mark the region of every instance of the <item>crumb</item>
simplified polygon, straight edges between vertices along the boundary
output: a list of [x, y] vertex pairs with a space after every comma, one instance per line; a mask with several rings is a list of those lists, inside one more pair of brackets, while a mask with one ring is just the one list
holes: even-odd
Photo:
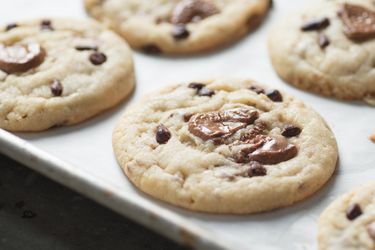
[[375, 134], [373, 134], [369, 136], [369, 138], [374, 144], [375, 142]]

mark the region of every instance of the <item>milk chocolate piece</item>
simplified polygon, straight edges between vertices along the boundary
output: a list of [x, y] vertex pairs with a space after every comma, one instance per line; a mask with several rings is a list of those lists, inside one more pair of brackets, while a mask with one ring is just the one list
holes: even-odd
[[355, 202], [355, 204], [351, 204], [348, 208], [346, 212], [346, 216], [348, 220], [354, 220], [358, 217], [363, 213], [361, 208], [358, 203], [357, 205]]
[[341, 19], [344, 25], [343, 31], [348, 38], [353, 40], [362, 41], [374, 38], [375, 36], [375, 12], [367, 9], [361, 6], [350, 4], [344, 4], [342, 8], [339, 12], [339, 16]]
[[181, 0], [174, 9], [172, 14], [171, 21], [174, 24], [186, 24], [193, 21], [196, 22], [215, 14], [219, 13], [218, 9], [211, 1], [205, 0]]
[[0, 69], [10, 74], [18, 72], [25, 72], [40, 65], [44, 61], [45, 53], [43, 49], [39, 44], [35, 43], [31, 43], [27, 44], [18, 44], [7, 46], [0, 44]]
[[245, 127], [250, 124], [251, 124], [259, 117], [259, 113], [253, 109], [241, 108], [232, 109], [223, 111], [204, 113], [197, 114], [191, 117], [189, 123], [189, 132], [205, 141], [211, 139], [219, 137], [225, 138], [230, 136], [240, 129]]

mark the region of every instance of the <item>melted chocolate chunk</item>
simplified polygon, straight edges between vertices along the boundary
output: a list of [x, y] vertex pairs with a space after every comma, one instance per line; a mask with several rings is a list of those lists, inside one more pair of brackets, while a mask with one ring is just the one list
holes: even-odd
[[18, 44], [10, 46], [6, 46], [0, 43], [0, 69], [8, 73], [25, 72], [40, 65], [44, 61], [45, 53], [43, 49], [39, 44], [35, 43], [31, 43], [27, 44]]
[[100, 52], [96, 52], [96, 51], [92, 53], [89, 58], [92, 64], [96, 65], [100, 65], [104, 63], [105, 61], [106, 63], [107, 58], [105, 54]]
[[291, 125], [287, 125], [282, 129], [281, 134], [285, 137], [289, 138], [291, 137], [298, 136], [302, 131], [299, 127]]
[[240, 129], [245, 127], [250, 124], [251, 124], [259, 117], [259, 113], [255, 110], [243, 108], [232, 109], [223, 111], [213, 112], [197, 114], [191, 117], [189, 123], [189, 132], [205, 141], [211, 139], [220, 137], [225, 138], [230, 136]]
[[265, 167], [258, 162], [254, 161], [253, 161], [249, 163], [249, 168], [247, 172], [248, 177], [264, 176], [267, 175], [267, 171]]
[[190, 88], [196, 89], [199, 90], [203, 88], [204, 86], [205, 88], [205, 84], [200, 83], [196, 83], [195, 82], [191, 83], [187, 86]]
[[30, 219], [36, 217], [37, 215], [37, 214], [30, 210], [25, 210], [24, 212], [23, 210], [22, 218], [26, 219]]
[[343, 28], [345, 34], [349, 39], [361, 41], [370, 39], [375, 37], [375, 12], [367, 9], [361, 6], [350, 4], [344, 4], [342, 8], [339, 12], [339, 16], [344, 24], [344, 30]]
[[258, 86], [253, 85], [253, 87], [252, 85], [249, 89], [253, 91], [258, 94], [264, 94], [265, 92], [266, 91], [262, 88]]
[[302, 31], [312, 31], [319, 30], [327, 28], [330, 24], [330, 23], [329, 19], [324, 17], [325, 18], [320, 18], [311, 20], [305, 23], [301, 28]]
[[150, 44], [148, 45], [146, 45], [142, 47], [142, 51], [147, 54], [158, 54], [162, 53], [161, 49], [156, 45]]
[[320, 34], [319, 37], [318, 41], [319, 45], [322, 49], [326, 48], [330, 43], [330, 41], [328, 37], [324, 34]]
[[358, 217], [363, 214], [361, 207], [357, 204], [354, 204], [350, 205], [346, 212], [346, 216], [348, 220], [354, 220]]
[[191, 119], [190, 118], [195, 114], [187, 113], [183, 115], [184, 121], [187, 122]]
[[51, 91], [54, 96], [61, 96], [63, 92], [63, 87], [60, 81], [56, 80], [54, 80], [51, 85], [50, 87]]
[[166, 127], [162, 124], [161, 124], [157, 127], [156, 132], [156, 141], [160, 144], [166, 144], [169, 140], [171, 138], [171, 134], [167, 127]]
[[367, 231], [370, 237], [375, 241], [375, 221], [373, 222], [367, 226]]
[[218, 9], [212, 2], [204, 0], [181, 0], [176, 6], [173, 11], [171, 19], [171, 23], [176, 24], [186, 24], [190, 22], [196, 22], [215, 14], [219, 13]]
[[172, 36], [177, 40], [182, 40], [188, 38], [190, 34], [190, 32], [189, 32], [184, 24], [178, 24], [174, 26], [172, 30]]
[[206, 96], [210, 97], [214, 95], [215, 93], [215, 91], [204, 87], [204, 88], [198, 90], [197, 92], [198, 96]]
[[79, 45], [75, 47], [76, 50], [81, 51], [91, 51], [89, 50], [93, 51], [97, 51], [98, 49], [98, 47], [96, 46], [91, 46]]
[[41, 25], [41, 29], [44, 30], [48, 30], [53, 31], [54, 29], [52, 26], [52, 22], [49, 20], [42, 20]]
[[7, 25], [5, 29], [5, 31], [9, 31], [10, 30], [18, 27], [19, 26], [15, 23], [11, 23]]
[[282, 102], [283, 100], [283, 98], [281, 94], [278, 90], [270, 90], [266, 92], [267, 97], [274, 102]]
[[257, 149], [252, 152], [247, 156], [249, 161], [256, 161], [263, 164], [277, 164], [281, 162], [289, 160], [293, 158], [297, 155], [298, 151], [295, 145], [289, 143], [288, 140], [283, 137], [260, 136], [257, 143], [255, 147]]

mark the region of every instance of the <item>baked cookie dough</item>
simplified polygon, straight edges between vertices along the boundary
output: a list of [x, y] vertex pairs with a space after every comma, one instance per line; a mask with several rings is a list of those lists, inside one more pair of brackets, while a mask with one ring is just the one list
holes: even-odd
[[12, 131], [41, 131], [54, 126], [69, 125], [77, 123], [89, 118], [117, 104], [129, 94], [133, 88], [135, 82], [131, 50], [126, 43], [118, 36], [111, 31], [105, 29], [99, 24], [93, 21], [62, 19], [46, 19], [12, 23], [0, 28], [0, 128]]
[[218, 213], [256, 213], [290, 205], [311, 195], [323, 186], [331, 176], [335, 169], [337, 158], [337, 145], [333, 134], [321, 117], [301, 101], [277, 90], [269, 88], [250, 80], [228, 79], [217, 79], [212, 81], [205, 81], [168, 87], [135, 104], [128, 109], [116, 127], [113, 134], [113, 146], [118, 162], [130, 180], [138, 188], [154, 197], [191, 210]]
[[322, 214], [319, 220], [319, 226], [318, 241], [320, 250], [375, 250], [375, 181], [364, 186], [358, 188], [349, 193], [346, 194], [334, 201]]
[[274, 67], [282, 79], [302, 89], [324, 95], [346, 100], [363, 100], [375, 106], [375, 5], [373, 0], [338, 0], [332, 1], [320, 0], [312, 7], [298, 13], [291, 14], [286, 18], [278, 22], [271, 30], [269, 37], [269, 51]]
[[147, 53], [184, 54], [206, 52], [226, 45], [239, 39], [259, 25], [267, 13], [272, 0], [154, 0], [129, 0], [125, 1], [121, 0], [84, 0], [87, 11], [90, 15], [104, 23], [123, 36], [133, 48], [141, 50]]

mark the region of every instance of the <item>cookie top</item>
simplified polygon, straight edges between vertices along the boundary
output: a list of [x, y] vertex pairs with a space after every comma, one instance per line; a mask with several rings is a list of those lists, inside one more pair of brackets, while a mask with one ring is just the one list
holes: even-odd
[[375, 249], [375, 181], [364, 186], [358, 188], [342, 196], [332, 203], [322, 214], [319, 220], [319, 228], [318, 241], [320, 250], [371, 250]]
[[132, 57], [130, 49], [122, 39], [96, 22], [85, 20], [55, 19], [46, 19], [12, 23], [0, 28], [0, 128], [15, 131], [37, 131], [47, 129], [54, 126], [74, 124], [90, 117], [116, 104], [130, 93], [134, 85], [134, 78]]
[[255, 213], [290, 205], [309, 196], [321, 187], [330, 177], [334, 171], [337, 158], [337, 146], [333, 134], [319, 115], [300, 101], [275, 89], [267, 88], [251, 80], [227, 79], [218, 79], [211, 81], [205, 81], [169, 87], [134, 105], [128, 109], [113, 132], [113, 146], [118, 161], [128, 177], [139, 189], [157, 198], [179, 206], [199, 211], [222, 213]]
[[375, 71], [374, 67], [375, 57], [375, 3], [371, 0], [338, 0], [332, 1], [320, 0], [313, 6], [301, 12], [290, 14], [284, 19], [279, 21], [271, 30], [269, 38], [269, 45], [270, 55], [274, 66], [280, 76], [288, 82], [301, 88], [321, 94], [347, 100], [363, 100], [375, 105]]
[[124, 37], [129, 43], [134, 48], [142, 50], [147, 53], [156, 53], [177, 54], [203, 52], [209, 51], [237, 40], [259, 25], [269, 8], [271, 0], [171, 0], [167, 1], [163, 0], [129, 0], [125, 1], [119, 0], [85, 0], [86, 9], [91, 16], [105, 23]]

